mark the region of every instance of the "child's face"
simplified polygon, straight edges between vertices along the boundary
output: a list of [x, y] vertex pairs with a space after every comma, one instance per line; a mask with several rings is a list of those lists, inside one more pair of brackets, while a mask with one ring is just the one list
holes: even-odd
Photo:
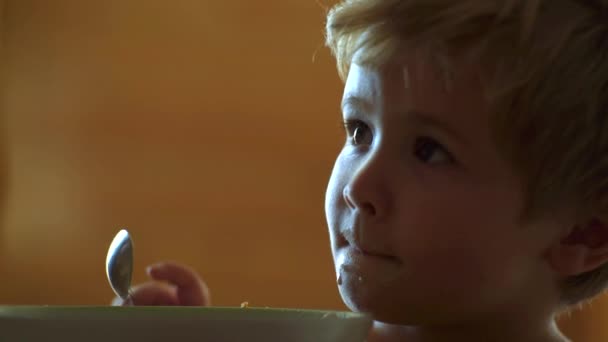
[[522, 185], [509, 164], [499, 156], [490, 134], [488, 109], [483, 100], [480, 86], [463, 65], [449, 92], [438, 72], [419, 57], [403, 56], [400, 61], [378, 69], [369, 69], [353, 64], [344, 89], [343, 116], [347, 126], [346, 144], [337, 158], [326, 194], [326, 211], [333, 254], [340, 292], [346, 304], [353, 310], [371, 312], [377, 319], [395, 323], [413, 323], [424, 321], [493, 313], [497, 310], [510, 310], [506, 303], [524, 306], [531, 293], [537, 296], [538, 288], [549, 288], [550, 272], [541, 255], [552, 239], [547, 225], [523, 226], [518, 221], [523, 208]]

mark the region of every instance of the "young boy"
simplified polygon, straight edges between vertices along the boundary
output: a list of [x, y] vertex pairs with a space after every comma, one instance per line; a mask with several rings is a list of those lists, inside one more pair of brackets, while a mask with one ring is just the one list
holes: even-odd
[[[565, 341], [553, 321], [557, 312], [599, 294], [608, 282], [608, 70], [608, 0], [345, 0], [329, 11], [326, 42], [334, 54], [345, 85], [342, 107], [347, 141], [338, 157], [326, 193], [326, 213], [340, 294], [350, 309], [371, 313], [376, 321], [369, 341]], [[149, 268], [151, 278], [173, 282], [174, 288], [163, 287], [153, 282], [139, 286], [134, 293], [135, 304], [210, 305], [207, 287], [191, 269], [166, 262]]]

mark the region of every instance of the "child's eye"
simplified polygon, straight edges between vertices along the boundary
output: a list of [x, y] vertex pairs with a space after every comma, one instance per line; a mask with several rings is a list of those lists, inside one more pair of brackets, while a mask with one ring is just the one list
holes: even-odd
[[345, 121], [344, 124], [346, 130], [347, 136], [347, 140], [353, 145], [371, 145], [373, 137], [370, 129], [368, 125], [358, 120], [353, 121]]
[[416, 158], [425, 163], [431, 164], [444, 163], [453, 163], [454, 160], [450, 153], [438, 142], [434, 139], [426, 136], [417, 137], [414, 143], [413, 152]]

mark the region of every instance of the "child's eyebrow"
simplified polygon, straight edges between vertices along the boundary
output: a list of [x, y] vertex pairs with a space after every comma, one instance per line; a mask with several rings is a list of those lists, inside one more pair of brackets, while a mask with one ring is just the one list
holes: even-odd
[[[444, 133], [458, 143], [464, 146], [469, 145], [463, 135], [458, 132], [451, 126], [445, 122], [437, 119], [438, 115], [415, 109], [411, 109], [403, 114], [410, 120], [421, 126], [434, 128]], [[371, 104], [359, 97], [353, 94], [345, 96], [341, 104], [342, 111], [346, 112], [347, 108], [351, 108], [358, 111], [362, 111], [364, 113], [369, 113], [371, 110]]]
[[463, 135], [458, 132], [451, 126], [445, 122], [437, 119], [436, 115], [415, 109], [411, 109], [405, 113], [408, 118], [414, 121], [420, 125], [437, 129], [441, 131], [462, 145], [466, 146], [470, 144], [468, 142]]

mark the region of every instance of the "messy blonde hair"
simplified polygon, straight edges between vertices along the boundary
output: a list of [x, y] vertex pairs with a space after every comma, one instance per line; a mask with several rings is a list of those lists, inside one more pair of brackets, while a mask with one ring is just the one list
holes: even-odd
[[[525, 183], [526, 197], [525, 218], [530, 220], [568, 208], [573, 210], [577, 219], [608, 218], [608, 0], [344, 0], [329, 11], [326, 29], [326, 43], [336, 57], [339, 74], [344, 80], [352, 62], [363, 65], [377, 66], [386, 62], [405, 46], [430, 50], [435, 60], [473, 59], [482, 70], [484, 88], [493, 113], [492, 128], [498, 149], [513, 165]], [[573, 304], [594, 296], [603, 290], [608, 280], [608, 265], [567, 280], [563, 285], [563, 304]], [[440, 63], [443, 70], [450, 63]]]

